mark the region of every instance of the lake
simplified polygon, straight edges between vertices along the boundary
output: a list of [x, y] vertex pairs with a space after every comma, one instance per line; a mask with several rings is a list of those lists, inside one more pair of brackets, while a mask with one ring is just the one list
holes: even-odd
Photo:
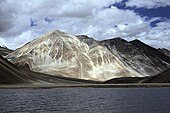
[[0, 113], [37, 113], [170, 113], [170, 88], [53, 88], [49, 89], [0, 89]]

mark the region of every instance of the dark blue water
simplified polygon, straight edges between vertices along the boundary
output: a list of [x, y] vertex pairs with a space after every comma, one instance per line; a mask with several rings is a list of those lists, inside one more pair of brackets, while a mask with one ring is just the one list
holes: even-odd
[[170, 88], [55, 88], [51, 89], [0, 89], [0, 113], [55, 113], [170, 113]]

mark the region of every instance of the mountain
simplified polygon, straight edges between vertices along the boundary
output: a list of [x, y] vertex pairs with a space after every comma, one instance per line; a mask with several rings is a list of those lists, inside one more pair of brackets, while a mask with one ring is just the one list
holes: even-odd
[[134, 40], [129, 42], [123, 39], [119, 38], [113, 38], [115, 39], [110, 39], [101, 41], [100, 44], [108, 48], [112, 53], [117, 54], [117, 55], [125, 65], [129, 66], [136, 71], [145, 76], [152, 76], [157, 74], [169, 68], [170, 68], [170, 57], [156, 49], [150, 46], [145, 44], [142, 42], [138, 40]]
[[20, 76], [24, 75], [24, 74], [23, 72], [18, 70], [16, 66], [11, 63], [1, 56], [0, 57], [0, 83], [2, 84], [6, 84], [4, 83], [9, 84], [20, 83], [27, 82], [23, 80]]
[[5, 56], [12, 52], [14, 51], [10, 49], [9, 49], [6, 47], [1, 47], [0, 45], [0, 54], [1, 56]]
[[127, 65], [121, 60], [119, 58], [114, 52], [110, 51], [107, 47], [102, 45], [98, 42], [93, 39], [86, 36], [74, 36], [57, 30], [48, 33], [28, 43], [22, 47], [9, 54], [6, 58], [12, 62], [20, 67], [24, 67], [33, 71], [53, 75], [60, 75], [60, 76], [76, 78], [90, 80], [101, 81], [105, 81], [113, 78], [126, 77], [139, 77], [146, 76], [136, 71], [129, 66]]
[[159, 48], [158, 50], [164, 54], [170, 57], [170, 51], [164, 48]]
[[60, 85], [71, 84], [80, 84], [93, 83], [93, 84], [98, 82], [92, 81], [88, 81], [77, 79], [68, 78], [57, 76], [53, 76], [45, 74], [34, 72], [27, 70], [21, 69], [17, 67], [13, 64], [1, 56], [0, 57], [0, 85], [3, 84], [19, 84], [42, 85], [56, 84]]
[[86, 35], [79, 35], [77, 36], [76, 36], [80, 41], [86, 43], [88, 45], [90, 49], [98, 45], [99, 45], [98, 41], [94, 40], [93, 38], [89, 37]]
[[[67, 78], [59, 76], [54, 76], [41, 73], [34, 72], [27, 70], [21, 69], [17, 67], [13, 64], [1, 56], [0, 57], [0, 85], [5, 84], [14, 84], [39, 85], [50, 85], [55, 84], [53, 85], [59, 84], [57, 85], [75, 84], [97, 84], [95, 83], [99, 84], [101, 82], [92, 81], [88, 81], [79, 79]], [[126, 77], [116, 78], [103, 82], [105, 84], [113, 84], [132, 83], [170, 83], [170, 69], [167, 70], [155, 76], [145, 77]]]

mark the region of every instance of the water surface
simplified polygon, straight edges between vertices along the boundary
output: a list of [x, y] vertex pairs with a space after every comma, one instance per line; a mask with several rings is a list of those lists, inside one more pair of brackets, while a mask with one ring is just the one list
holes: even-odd
[[59, 113], [170, 113], [170, 88], [53, 88], [51, 89], [0, 89], [0, 111], [3, 113]]

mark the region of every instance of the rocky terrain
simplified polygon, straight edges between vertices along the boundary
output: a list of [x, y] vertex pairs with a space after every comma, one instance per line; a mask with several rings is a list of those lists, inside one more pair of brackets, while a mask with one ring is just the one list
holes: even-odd
[[22, 85], [37, 86], [46, 85], [50, 86], [53, 85], [57, 85], [82, 84], [104, 84], [122, 84], [137, 83], [135, 84], [142, 83], [170, 83], [170, 69], [167, 70], [155, 76], [143, 77], [124, 77], [111, 79], [107, 81], [104, 82], [90, 81], [85, 80], [81, 79], [77, 79], [65, 77], [48, 75], [47, 74], [39, 73], [28, 70], [21, 69], [17, 67], [13, 64], [1, 56], [0, 57], [0, 85]]
[[170, 57], [170, 51], [164, 48], [159, 48], [158, 50], [164, 54]]
[[67, 78], [59, 76], [53, 76], [41, 73], [38, 73], [28, 70], [21, 69], [17, 67], [13, 64], [1, 56], [0, 57], [0, 85], [4, 84], [8, 85], [13, 84], [18, 84], [41, 85], [51, 85], [55, 84], [59, 85], [74, 84], [80, 84], [93, 83], [93, 84], [98, 82], [92, 81], [81, 80], [79, 79]]
[[75, 36], [56, 30], [39, 37], [28, 43], [22, 47], [8, 54], [6, 58], [20, 68], [33, 71], [51, 75], [56, 76], [66, 77], [80, 79], [100, 81], [106, 81], [114, 78], [145, 77], [156, 75], [170, 68], [170, 57], [166, 54], [168, 54], [167, 49], [166, 53], [161, 50], [151, 47], [138, 40], [131, 41], [129, 42], [123, 39], [119, 38], [110, 39], [101, 41], [97, 41], [87, 36], [83, 35]]
[[159, 73], [169, 68], [170, 66], [170, 57], [162, 52], [161, 52], [157, 49], [154, 48], [150, 46], [145, 44], [137, 39], [129, 42], [123, 39], [119, 38], [113, 38], [115, 39], [105, 40], [100, 42], [100, 43], [108, 48], [112, 53], [117, 54], [118, 57], [122, 60], [125, 65], [129, 66], [138, 72], [142, 74], [147, 76], [147, 75], [151, 76]]
[[24, 67], [33, 71], [49, 74], [54, 75], [60, 75], [62, 76], [76, 78], [90, 80], [103, 81], [108, 80], [113, 78], [124, 77], [134, 77], [136, 76], [140, 77], [145, 76], [137, 72], [130, 67], [125, 65], [122, 61], [104, 46], [101, 45], [95, 42], [84, 42], [84, 40], [85, 39], [81, 40], [75, 36], [56, 30], [57, 31], [50, 32], [28, 43], [22, 47], [9, 54], [7, 57], [9, 60], [13, 62], [20, 67]]
[[0, 54], [1, 56], [5, 56], [12, 52], [14, 51], [10, 49], [9, 49], [6, 47], [1, 47], [0, 45]]

